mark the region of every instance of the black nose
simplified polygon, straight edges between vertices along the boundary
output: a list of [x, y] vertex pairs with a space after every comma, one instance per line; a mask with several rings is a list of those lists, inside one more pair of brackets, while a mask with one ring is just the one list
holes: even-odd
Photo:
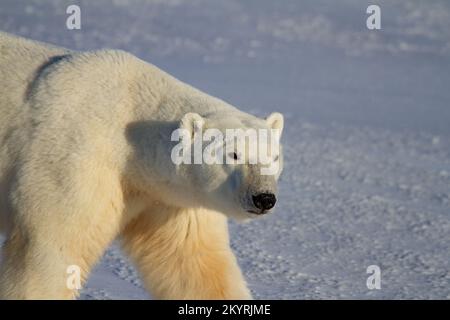
[[276, 198], [274, 194], [270, 193], [262, 193], [255, 196], [252, 196], [255, 207], [259, 209], [266, 210], [273, 208], [276, 202]]

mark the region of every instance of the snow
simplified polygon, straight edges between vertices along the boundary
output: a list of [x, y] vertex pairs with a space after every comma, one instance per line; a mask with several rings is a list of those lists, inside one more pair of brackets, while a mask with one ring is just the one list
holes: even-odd
[[[335, 1], [315, 0], [297, 1], [241, 0], [213, 1], [201, 0], [71, 1], [49, 0], [3, 0], [0, 4], [0, 30], [76, 49], [117, 48], [129, 51], [203, 90], [226, 100], [246, 111], [263, 116], [274, 110], [282, 111], [286, 117], [284, 137], [285, 169], [280, 184], [280, 197], [274, 214], [246, 224], [230, 223], [231, 241], [255, 298], [268, 299], [362, 299], [450, 298], [450, 89], [450, 4], [446, 1], [378, 1], [382, 14], [382, 30], [369, 31], [365, 26], [367, 2], [355, 0]], [[95, 268], [81, 297], [85, 299], [149, 299], [135, 271], [114, 243]], [[81, 6], [82, 30], [65, 29], [66, 6], [77, 3]], [[366, 268], [374, 264], [381, 267], [381, 290], [368, 290]]]

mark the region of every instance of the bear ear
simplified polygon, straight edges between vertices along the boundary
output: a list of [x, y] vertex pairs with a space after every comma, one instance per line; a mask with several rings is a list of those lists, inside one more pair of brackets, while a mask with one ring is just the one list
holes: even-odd
[[277, 112], [273, 112], [275, 113], [270, 114], [266, 119], [267, 124], [270, 129], [276, 129], [280, 130], [280, 136], [284, 126], [284, 118], [282, 114]]
[[203, 117], [196, 113], [186, 113], [182, 118], [180, 124], [180, 128], [188, 130], [191, 134], [192, 139], [193, 138], [195, 134], [200, 132], [203, 126], [204, 122], [205, 122]]

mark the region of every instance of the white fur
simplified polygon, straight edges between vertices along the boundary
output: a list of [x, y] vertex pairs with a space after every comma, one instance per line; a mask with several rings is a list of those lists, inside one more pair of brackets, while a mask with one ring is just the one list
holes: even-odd
[[201, 119], [202, 126], [222, 129], [230, 127], [245, 128], [282, 128], [282, 115], [271, 115], [267, 121], [242, 112], [222, 101], [192, 88], [155, 67], [123, 51], [111, 50], [76, 52], [0, 33], [0, 201], [0, 229], [7, 239], [2, 251], [3, 261], [0, 271], [0, 298], [73, 298], [77, 292], [66, 287], [68, 265], [80, 265], [84, 280], [113, 238], [121, 237], [126, 251], [139, 268], [146, 286], [156, 298], [174, 299], [179, 298], [246, 299], [251, 297], [228, 242], [226, 217], [249, 218], [246, 206], [253, 191], [266, 190], [276, 191], [276, 177], [263, 177], [248, 165], [175, 165], [170, 160], [170, 133], [177, 128], [191, 125], [193, 119]]

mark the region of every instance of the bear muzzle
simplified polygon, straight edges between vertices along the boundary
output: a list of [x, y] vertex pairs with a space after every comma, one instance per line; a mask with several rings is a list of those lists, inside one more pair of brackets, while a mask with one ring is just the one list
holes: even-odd
[[260, 210], [258, 211], [249, 210], [249, 212], [257, 214], [264, 214], [268, 212], [269, 210], [273, 208], [276, 202], [276, 196], [272, 193], [259, 193], [261, 194], [253, 195], [252, 197], [253, 203], [256, 208]]

